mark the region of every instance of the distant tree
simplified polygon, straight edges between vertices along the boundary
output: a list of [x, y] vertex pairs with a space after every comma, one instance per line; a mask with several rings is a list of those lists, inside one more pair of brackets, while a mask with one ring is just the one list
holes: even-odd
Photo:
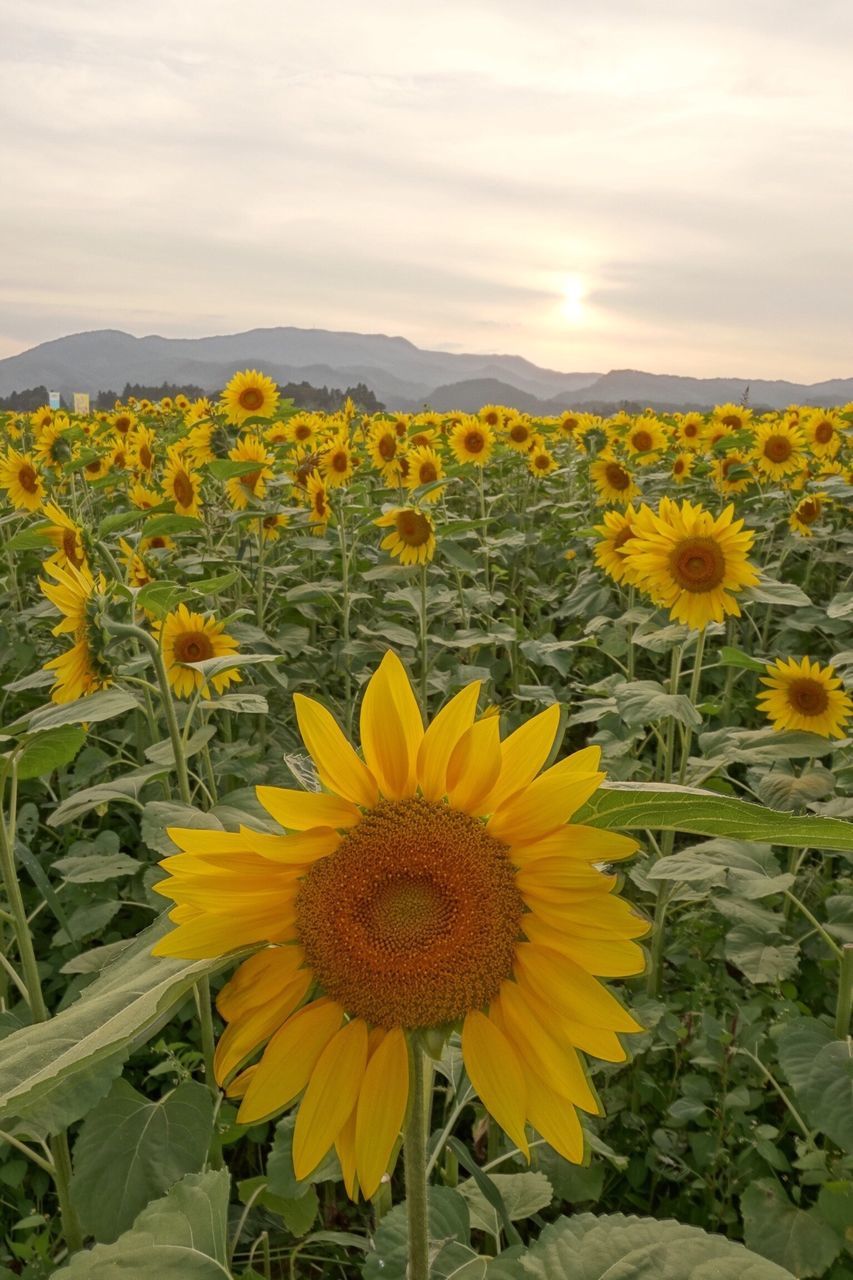
[[42, 385], [37, 387], [16, 392], [12, 392], [8, 396], [0, 397], [0, 409], [9, 410], [16, 412], [32, 412], [48, 404], [49, 396], [47, 388]]
[[316, 387], [306, 381], [298, 383], [289, 382], [278, 387], [283, 398], [292, 400], [296, 407], [315, 412], [336, 412], [342, 408], [347, 398], [351, 398], [358, 409], [365, 413], [381, 412], [385, 407], [363, 383], [342, 390], [338, 388]]
[[164, 382], [158, 386], [126, 383], [120, 399], [126, 402], [130, 397], [138, 399], [148, 399], [152, 401], [158, 401], [166, 397], [174, 398], [181, 393], [190, 399], [202, 398], [207, 394], [203, 388], [194, 384], [185, 384], [181, 385]]
[[97, 393], [94, 402], [95, 409], [100, 410], [111, 410], [120, 398], [118, 392], [111, 390], [102, 390]]

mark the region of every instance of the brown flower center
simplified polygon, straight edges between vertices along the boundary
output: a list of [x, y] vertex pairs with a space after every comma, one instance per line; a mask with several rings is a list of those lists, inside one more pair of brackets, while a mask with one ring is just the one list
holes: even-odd
[[249, 413], [253, 413], [262, 407], [264, 400], [264, 396], [263, 392], [259, 387], [253, 386], [247, 386], [238, 394], [238, 402], [241, 408]]
[[431, 460], [421, 463], [418, 474], [419, 482], [421, 484], [431, 483], [437, 479], [437, 469], [435, 465]]
[[194, 487], [188, 474], [184, 470], [180, 469], [175, 474], [172, 485], [174, 497], [179, 504], [184, 507], [188, 507], [192, 506], [195, 495]]
[[513, 426], [510, 431], [510, 436], [513, 441], [517, 443], [522, 443], [529, 439], [530, 432], [526, 425], [519, 423]]
[[831, 440], [834, 433], [834, 426], [829, 422], [824, 420], [816, 425], [814, 432], [814, 438], [817, 443], [826, 444]]
[[487, 1006], [511, 972], [523, 908], [506, 847], [487, 834], [482, 822], [446, 806], [416, 798], [399, 802], [380, 802], [345, 836], [335, 853], [314, 863], [302, 882], [296, 903], [297, 929], [309, 964], [323, 990], [352, 1014], [382, 1028], [440, 1026], [460, 1019], [469, 1011]]
[[634, 433], [632, 437], [632, 442], [636, 450], [640, 452], [645, 452], [650, 450], [653, 444], [652, 435], [647, 431], [641, 430]]
[[624, 491], [630, 487], [630, 477], [623, 467], [616, 463], [608, 463], [605, 470], [605, 477], [607, 482], [610, 487], [618, 491]]
[[629, 540], [636, 536], [630, 525], [623, 527], [613, 540], [613, 550], [619, 550]]
[[38, 488], [38, 476], [32, 465], [24, 463], [20, 468], [18, 474], [18, 481], [21, 487], [28, 493], [36, 493]]
[[261, 469], [242, 474], [240, 477], [241, 483], [253, 493], [261, 477]]
[[694, 537], [685, 539], [677, 544], [670, 556], [670, 567], [674, 578], [683, 589], [693, 593], [708, 592], [719, 586], [725, 576], [725, 558], [719, 545], [712, 538]]
[[395, 525], [398, 536], [409, 546], [420, 547], [429, 541], [432, 532], [430, 523], [423, 514], [413, 509], [403, 509], [397, 513]]
[[113, 422], [113, 427], [118, 433], [123, 435], [127, 433], [132, 425], [131, 418], [127, 415], [119, 415]]
[[790, 706], [799, 713], [806, 716], [816, 716], [822, 714], [828, 707], [828, 694], [823, 684], [816, 680], [804, 677], [794, 680], [788, 687], [787, 695]]
[[485, 436], [479, 431], [473, 430], [466, 433], [464, 440], [464, 446], [467, 452], [471, 454], [478, 454], [482, 452], [485, 446]]
[[153, 456], [147, 444], [143, 444], [140, 448], [139, 453], [139, 462], [142, 468], [149, 471], [153, 465]]
[[774, 463], [781, 464], [789, 459], [793, 450], [791, 442], [785, 435], [772, 435], [767, 438], [764, 447], [764, 455]]
[[742, 424], [742, 419], [737, 414], [726, 414], [721, 420], [722, 424], [733, 429], [739, 429]]
[[101, 470], [101, 459], [95, 459], [86, 464], [85, 469], [86, 473], [92, 475], [98, 475]]
[[181, 662], [197, 662], [211, 658], [214, 654], [212, 641], [205, 631], [199, 632], [187, 632], [177, 636], [174, 641], [174, 650], [175, 658]]
[[802, 523], [809, 524], [813, 523], [819, 518], [822, 508], [820, 501], [815, 498], [806, 498], [798, 506], [796, 510], [796, 514], [798, 518]]
[[391, 462], [395, 456], [397, 449], [397, 445], [395, 436], [391, 434], [384, 434], [380, 439], [378, 443], [378, 452], [385, 462]]

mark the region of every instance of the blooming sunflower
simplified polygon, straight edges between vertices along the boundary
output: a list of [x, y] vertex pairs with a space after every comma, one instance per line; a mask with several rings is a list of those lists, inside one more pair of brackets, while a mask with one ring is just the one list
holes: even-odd
[[166, 499], [173, 503], [175, 511], [179, 514], [198, 517], [201, 506], [201, 477], [181, 456], [173, 446], [168, 451], [166, 464], [163, 477], [163, 491]]
[[488, 462], [494, 443], [494, 431], [492, 426], [486, 419], [482, 418], [468, 418], [455, 426], [450, 435], [450, 445], [454, 455], [460, 464], [470, 463], [482, 467]]
[[429, 515], [414, 507], [394, 509], [374, 521], [377, 526], [392, 530], [381, 542], [381, 548], [400, 560], [404, 565], [427, 564], [433, 559], [436, 543], [433, 523]]
[[715, 458], [711, 464], [711, 474], [718, 489], [724, 494], [735, 494], [745, 491], [753, 482], [754, 476], [749, 455], [741, 451], [731, 450], [723, 456]]
[[762, 683], [768, 687], [758, 695], [757, 706], [770, 720], [776, 731], [807, 731], [826, 737], [844, 737], [844, 724], [853, 714], [853, 700], [845, 691], [832, 666], [823, 667], [806, 657], [799, 662], [794, 659], [780, 659], [767, 666], [768, 676], [762, 678]]
[[290, 437], [295, 444], [305, 446], [315, 441], [318, 434], [320, 419], [316, 414], [303, 413], [294, 415], [289, 421], [288, 425], [290, 432]]
[[138, 509], [147, 510], [158, 506], [161, 502], [161, 495], [156, 491], [147, 487], [140, 482], [134, 482], [128, 490], [128, 496], [130, 500]]
[[[215, 658], [232, 656], [239, 649], [239, 642], [224, 631], [224, 623], [189, 610], [183, 603], [154, 626], [159, 637], [168, 680], [178, 697], [189, 697], [196, 690], [200, 690], [205, 697], [209, 695], [208, 683], [200, 672], [182, 664], [200, 662]], [[231, 684], [242, 680], [239, 671], [231, 669], [220, 672], [210, 678], [209, 682], [217, 693], [221, 693]]]
[[802, 429], [790, 419], [769, 423], [760, 423], [756, 431], [755, 460], [760, 471], [773, 480], [780, 480], [789, 475], [802, 469], [805, 463], [804, 446], [805, 439]]
[[83, 543], [83, 535], [81, 527], [55, 503], [45, 501], [42, 511], [48, 523], [43, 530], [44, 535], [56, 549], [49, 563], [55, 563], [61, 568], [68, 564], [76, 568], [82, 567], [86, 561], [86, 554]]
[[236, 462], [257, 463], [257, 468], [226, 480], [226, 489], [230, 503], [237, 510], [245, 509], [252, 498], [261, 499], [265, 496], [267, 481], [273, 474], [272, 467], [274, 456], [267, 449], [258, 436], [250, 434], [240, 439], [228, 454], [229, 459]]
[[834, 412], [825, 410], [815, 410], [806, 417], [804, 427], [806, 440], [811, 453], [819, 459], [832, 458], [837, 454], [841, 446], [840, 424], [837, 416]]
[[5, 457], [0, 460], [0, 488], [5, 489], [14, 509], [34, 511], [40, 507], [44, 498], [44, 482], [30, 453], [22, 454], [9, 445]]
[[713, 411], [711, 421], [712, 428], [719, 426], [731, 433], [739, 432], [748, 426], [752, 419], [752, 410], [741, 405], [727, 403], [716, 407]]
[[119, 559], [126, 566], [128, 585], [140, 589], [155, 580], [139, 550], [134, 548], [126, 539], [120, 537], [119, 544], [121, 553]]
[[752, 532], [743, 529], [743, 520], [734, 521], [734, 507], [730, 505], [717, 517], [687, 500], [678, 504], [664, 497], [657, 514], [644, 507], [635, 525], [634, 536], [627, 544], [626, 554], [631, 563], [629, 572], [657, 604], [670, 609], [670, 618], [699, 631], [712, 621], [721, 622], [726, 615], [740, 616], [740, 609], [733, 593], [756, 584], [759, 576], [747, 557], [754, 538]]
[[43, 429], [52, 423], [54, 418], [53, 410], [48, 406], [42, 406], [30, 415], [30, 424], [34, 435], [38, 437]]
[[153, 430], [146, 426], [140, 424], [128, 439], [134, 468], [141, 473], [148, 474], [152, 471], [155, 461], [155, 436]]
[[672, 464], [672, 476], [676, 484], [682, 484], [692, 472], [694, 466], [695, 458], [693, 453], [689, 451], [685, 451], [676, 455]]
[[354, 454], [348, 437], [343, 434], [337, 434], [322, 452], [320, 462], [320, 468], [326, 484], [330, 487], [340, 487], [345, 485], [352, 476], [354, 467]]
[[240, 425], [249, 418], [270, 418], [275, 411], [279, 400], [279, 394], [276, 383], [270, 378], [256, 370], [247, 370], [235, 374], [228, 383], [222, 393], [221, 404], [228, 423], [234, 425]]
[[630, 504], [625, 512], [606, 511], [603, 516], [603, 523], [594, 527], [599, 536], [599, 540], [594, 549], [596, 563], [618, 584], [631, 579], [631, 565], [625, 551], [625, 544], [635, 536], [634, 525], [638, 514]]
[[826, 493], [815, 493], [802, 498], [789, 517], [789, 525], [792, 530], [806, 537], [813, 537], [811, 526], [819, 521], [823, 513]]
[[589, 473], [598, 493], [598, 505], [628, 505], [638, 496], [639, 491], [630, 472], [611, 455], [601, 457], [589, 466]]
[[601, 784], [598, 747], [578, 752], [541, 773], [559, 725], [559, 707], [551, 706], [501, 742], [498, 716], [475, 717], [480, 682], [471, 683], [447, 704], [426, 730], [402, 663], [389, 652], [368, 684], [361, 707], [361, 759], [324, 706], [295, 694], [297, 721], [325, 792], [258, 787], [258, 799], [288, 835], [172, 829], [168, 833], [182, 851], [162, 864], [170, 877], [156, 887], [177, 904], [170, 913], [177, 927], [154, 948], [157, 955], [212, 958], [249, 945], [263, 948], [243, 962], [218, 999], [228, 1025], [215, 1054], [217, 1080], [241, 1100], [238, 1121], [252, 1124], [300, 1101], [292, 1145], [295, 1176], [305, 1178], [335, 1145], [350, 1195], [373, 1196], [388, 1168], [409, 1101], [409, 1044], [418, 1030], [461, 1031], [462, 1055], [469, 1078], [485, 1107], [526, 1157], [529, 1153], [528, 1122], [567, 1159], [581, 1161], [585, 1142], [576, 1109], [600, 1112], [577, 1051], [624, 1062], [619, 1034], [641, 1029], [599, 979], [639, 973], [646, 922], [612, 893], [616, 879], [600, 867], [636, 852], [633, 839], [568, 821]]
[[279, 540], [282, 530], [289, 524], [289, 517], [282, 513], [272, 513], [262, 517], [258, 522], [259, 530], [264, 543], [273, 543]]
[[540, 435], [533, 438], [533, 443], [528, 454], [528, 469], [531, 474], [541, 478], [555, 471], [558, 465], [557, 460], [544, 443], [543, 437]]
[[504, 421], [505, 415], [507, 411], [501, 406], [493, 405], [486, 405], [481, 408], [478, 415], [479, 420], [490, 428], [492, 432], [500, 429]]
[[96, 596], [106, 593], [106, 581], [101, 573], [95, 578], [86, 565], [76, 567], [68, 562], [64, 567], [49, 561], [44, 568], [55, 581], [38, 580], [43, 593], [63, 616], [52, 630], [54, 635], [71, 634], [75, 637], [71, 649], [44, 664], [44, 669], [54, 673], [54, 685], [51, 691], [52, 701], [59, 703], [74, 701], [111, 684], [111, 673], [104, 655], [101, 636], [95, 620]]
[[404, 446], [404, 442], [397, 434], [392, 423], [382, 422], [373, 427], [368, 438], [367, 449], [373, 465], [375, 469], [384, 475], [387, 468], [393, 463]]
[[43, 466], [51, 468], [55, 473], [59, 473], [70, 460], [72, 455], [72, 449], [65, 435], [69, 425], [67, 421], [63, 424], [53, 420], [45, 426], [34, 443], [34, 453], [37, 459]]
[[504, 425], [505, 440], [508, 447], [516, 452], [524, 454], [528, 453], [534, 443], [534, 429], [529, 419], [520, 414], [510, 414]]
[[636, 420], [627, 433], [624, 441], [625, 449], [633, 458], [637, 465], [642, 466], [650, 465], [657, 461], [661, 453], [667, 446], [667, 436], [660, 423], [654, 418], [643, 417]]
[[705, 422], [703, 416], [697, 412], [690, 412], [678, 417], [675, 435], [678, 443], [682, 448], [694, 451], [700, 449], [705, 431]]
[[[408, 467], [403, 477], [403, 482], [407, 490], [412, 490], [431, 484], [445, 476], [444, 467], [441, 457], [435, 449], [428, 445], [417, 445], [412, 447], [406, 456]], [[445, 486], [439, 486], [423, 496], [423, 502], [433, 502], [444, 493]]]
[[130, 410], [122, 409], [109, 418], [113, 431], [122, 436], [126, 436], [135, 430], [139, 424], [135, 416]]
[[305, 483], [310, 509], [309, 520], [319, 533], [325, 531], [331, 514], [327, 490], [322, 478], [316, 470], [312, 470], [306, 477]]

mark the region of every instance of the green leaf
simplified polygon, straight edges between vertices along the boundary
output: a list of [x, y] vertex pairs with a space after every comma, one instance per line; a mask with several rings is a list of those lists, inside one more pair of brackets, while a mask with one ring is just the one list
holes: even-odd
[[799, 950], [798, 945], [769, 937], [760, 926], [745, 922], [734, 926], [727, 935], [725, 943], [725, 957], [740, 969], [750, 981], [756, 984], [779, 983], [797, 971]]
[[[374, 1237], [374, 1251], [368, 1254], [363, 1271], [364, 1280], [406, 1280], [407, 1265], [408, 1231], [405, 1202], [397, 1205], [381, 1220]], [[464, 1245], [469, 1242], [469, 1210], [465, 1200], [456, 1190], [432, 1185], [429, 1189], [429, 1236], [432, 1243], [455, 1241]]]
[[207, 464], [207, 471], [214, 479], [225, 480], [245, 474], [250, 474], [259, 470], [259, 463], [255, 460], [240, 460], [218, 459]]
[[50, 703], [29, 713], [17, 721], [3, 732], [16, 733], [39, 733], [62, 726], [101, 722], [137, 709], [139, 705], [135, 697], [127, 691], [119, 688], [110, 688], [64, 704]]
[[[525, 1171], [511, 1174], [484, 1174], [502, 1200], [509, 1221], [522, 1220], [548, 1206], [555, 1195], [550, 1182], [543, 1172]], [[486, 1231], [494, 1238], [502, 1228], [499, 1216], [492, 1204], [488, 1202], [476, 1181], [472, 1178], [460, 1183], [457, 1189], [468, 1203], [472, 1228]]]
[[748, 601], [754, 601], [774, 605], [783, 605], [787, 608], [798, 608], [811, 605], [813, 601], [798, 587], [792, 583], [782, 583], [762, 574], [759, 583], [754, 587], [745, 589], [742, 598]]
[[750, 1185], [741, 1198], [745, 1240], [750, 1248], [784, 1267], [788, 1273], [798, 1277], [822, 1276], [841, 1250], [841, 1241], [835, 1231], [815, 1214], [798, 1208], [791, 1203], [781, 1186], [772, 1179], [764, 1179]]
[[169, 513], [165, 513], [152, 516], [147, 520], [141, 531], [141, 537], [146, 538], [165, 536], [187, 532], [199, 532], [203, 527], [202, 521], [194, 517]]
[[145, 1042], [185, 998], [195, 981], [228, 963], [231, 959], [190, 961], [151, 957], [151, 946], [172, 927], [165, 916], [143, 932], [87, 987], [77, 1001], [45, 1023], [27, 1026], [5, 1037], [0, 1062], [0, 1122], [16, 1117], [56, 1133], [87, 1113], [107, 1092], [132, 1048]]
[[269, 1192], [285, 1200], [293, 1201], [303, 1197], [312, 1184], [341, 1180], [342, 1176], [337, 1156], [332, 1148], [309, 1177], [302, 1180], [296, 1178], [293, 1167], [292, 1150], [293, 1134], [296, 1116], [290, 1113], [277, 1123], [268, 1161], [267, 1170]]
[[276, 654], [235, 654], [215, 657], [192, 663], [180, 663], [180, 664], [200, 673], [206, 682], [223, 672], [258, 664], [278, 662], [280, 655]]
[[780, 814], [742, 800], [692, 788], [666, 784], [604, 783], [574, 818], [578, 822], [610, 829], [673, 830], [708, 836], [731, 836], [738, 839], [760, 841], [792, 847], [809, 847], [853, 854], [853, 824], [832, 818]]
[[268, 700], [262, 694], [251, 692], [240, 692], [238, 693], [226, 693], [212, 699], [200, 701], [199, 705], [201, 710], [216, 712], [228, 711], [235, 714], [266, 714], [269, 710]]
[[694, 729], [702, 724], [702, 716], [685, 695], [667, 693], [656, 681], [633, 681], [613, 689], [613, 695], [622, 718], [629, 725], [643, 725], [656, 722], [670, 717]]
[[722, 646], [719, 655], [720, 666], [740, 668], [765, 673], [768, 665], [737, 648], [729, 646]]
[[47, 825], [56, 828], [83, 815], [100, 806], [115, 802], [137, 803], [140, 792], [154, 777], [161, 776], [166, 770], [164, 766], [151, 764], [138, 769], [122, 777], [72, 793], [54, 809], [47, 819]]
[[849, 1037], [845, 1040], [834, 1040], [832, 1030], [824, 1023], [812, 1018], [797, 1018], [785, 1024], [778, 1036], [778, 1054], [782, 1068], [809, 1123], [822, 1132], [846, 1152], [853, 1153], [853, 1042]]
[[85, 732], [76, 725], [66, 725], [54, 729], [39, 733], [27, 741], [18, 759], [17, 771], [19, 780], [26, 780], [44, 777], [73, 760], [85, 742]]
[[135, 598], [135, 603], [138, 608], [147, 610], [163, 619], [176, 605], [187, 599], [190, 592], [188, 588], [168, 581], [154, 581], [148, 583], [137, 591]]
[[192, 807], [173, 802], [149, 801], [143, 808], [141, 822], [141, 841], [157, 853], [168, 855], [177, 852], [177, 847], [167, 834], [167, 828], [172, 827], [216, 830], [223, 831], [223, 824], [213, 815]]
[[823, 1185], [819, 1192], [816, 1210], [820, 1217], [832, 1226], [841, 1237], [848, 1252], [853, 1254], [853, 1181], [833, 1181]]
[[229, 1197], [229, 1174], [223, 1171], [187, 1175], [162, 1198], [147, 1206], [137, 1217], [132, 1228], [110, 1244], [100, 1244], [76, 1254], [67, 1265], [53, 1274], [63, 1280], [121, 1280], [125, 1277], [135, 1280], [232, 1280], [227, 1262], [227, 1220]]
[[611, 1215], [580, 1214], [548, 1225], [523, 1257], [516, 1273], [520, 1280], [613, 1280], [790, 1280], [790, 1273], [725, 1238], [673, 1221]]
[[138, 1213], [152, 1200], [166, 1192], [185, 1174], [198, 1172], [204, 1164], [213, 1131], [213, 1098], [207, 1086], [188, 1080], [161, 1099], [151, 1102], [124, 1080], [117, 1080], [107, 1096], [86, 1116], [74, 1148], [74, 1169], [70, 1192], [84, 1230], [99, 1241], [109, 1243], [131, 1227]]

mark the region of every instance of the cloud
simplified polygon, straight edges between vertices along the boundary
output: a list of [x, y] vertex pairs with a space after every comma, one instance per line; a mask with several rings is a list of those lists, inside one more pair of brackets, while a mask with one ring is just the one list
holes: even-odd
[[[852, 316], [840, 282], [849, 274], [853, 189], [848, 158], [850, 5], [825, 0], [809, 10], [788, 0], [688, 0], [675, 11], [667, 0], [605, 0], [581, 13], [559, 0], [439, 0], [418, 10], [385, 0], [288, 0], [200, 0], [128, 6], [93, 0], [25, 6], [0, 0], [7, 39], [0, 52], [6, 126], [0, 136], [0, 169], [7, 177], [0, 231], [12, 250], [0, 284], [0, 349], [9, 352], [68, 331], [103, 326], [186, 335], [281, 323], [403, 333], [422, 345], [514, 350], [551, 367], [605, 369], [617, 365], [710, 375], [735, 362], [743, 374], [815, 379], [851, 372], [841, 332]], [[567, 273], [583, 278], [589, 303], [582, 320], [569, 326], [560, 308], [560, 286]]]

